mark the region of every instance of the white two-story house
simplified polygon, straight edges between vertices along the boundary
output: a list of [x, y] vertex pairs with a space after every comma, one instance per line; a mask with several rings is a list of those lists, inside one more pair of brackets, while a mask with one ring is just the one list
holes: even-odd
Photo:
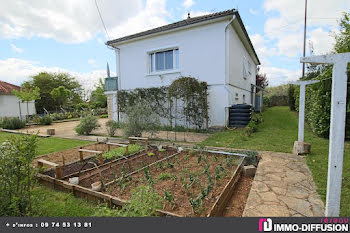
[[[109, 41], [106, 43], [108, 47], [114, 49], [116, 54], [118, 85], [118, 90], [131, 90], [137, 88], [157, 87], [170, 85], [172, 81], [182, 76], [189, 76], [194, 77], [201, 81], [207, 82], [208, 86], [209, 117], [210, 121], [209, 126], [225, 126], [227, 121], [227, 107], [232, 105], [245, 103], [254, 105], [256, 77], [256, 69], [260, 62], [238, 12], [234, 9], [197, 17], [189, 17], [184, 20], [146, 31]], [[117, 120], [117, 101], [115, 97], [116, 91], [108, 91], [109, 118]]]

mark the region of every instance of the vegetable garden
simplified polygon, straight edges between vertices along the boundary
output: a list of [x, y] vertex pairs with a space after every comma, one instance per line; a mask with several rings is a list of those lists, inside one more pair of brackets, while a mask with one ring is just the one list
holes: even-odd
[[40, 182], [56, 189], [69, 192], [76, 196], [99, 202], [105, 202], [112, 208], [119, 208], [127, 204], [135, 190], [139, 187], [148, 187], [161, 198], [162, 207], [157, 210], [157, 215], [178, 216], [219, 216], [224, 212], [227, 202], [231, 197], [240, 179], [245, 164], [257, 164], [256, 152], [245, 151], [236, 153], [198, 149], [189, 149], [149, 145], [148, 139], [131, 137], [129, 144], [105, 143], [99, 143], [81, 148], [70, 149], [70, 153], [74, 153], [78, 161], [53, 163], [42, 159], [36, 160], [39, 166], [47, 165], [51, 167], [38, 174]]

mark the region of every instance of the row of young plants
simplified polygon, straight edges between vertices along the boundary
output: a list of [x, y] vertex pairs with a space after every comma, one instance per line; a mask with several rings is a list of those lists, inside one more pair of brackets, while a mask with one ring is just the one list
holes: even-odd
[[[221, 179], [227, 176], [231, 167], [237, 163], [236, 159], [232, 156], [228, 156], [224, 158], [221, 156], [209, 156], [207, 152], [200, 151], [198, 152], [193, 150], [184, 155], [182, 163], [177, 157], [170, 158], [167, 155], [165, 161], [160, 161], [154, 165], [156, 170], [163, 171], [157, 177], [153, 177], [150, 166], [143, 169], [143, 177], [139, 177], [136, 183], [146, 185], [152, 192], [156, 192], [155, 185], [160, 181], [164, 181], [166, 180], [173, 181], [175, 186], [175, 182], [180, 182], [182, 187], [183, 187], [187, 196], [189, 204], [191, 205], [193, 214], [199, 214], [204, 210], [202, 205], [205, 198], [207, 198], [214, 188], [215, 184]], [[158, 199], [163, 201], [163, 209], [168, 205], [172, 210], [176, 209], [178, 205], [176, 196], [170, 189], [163, 189], [163, 197]], [[122, 168], [121, 177], [117, 181], [118, 175], [115, 176], [120, 195], [122, 195], [126, 187], [130, 185], [132, 180], [132, 176], [126, 176], [126, 171], [125, 173]], [[194, 172], [189, 169], [184, 168], [184, 162], [188, 163], [190, 159], [196, 155], [196, 166], [201, 167], [201, 171]], [[182, 168], [181, 174], [175, 174], [171, 172], [175, 167]], [[194, 186], [199, 187], [201, 193], [196, 193], [192, 190]], [[214, 173], [210, 172], [211, 167], [215, 163]], [[153, 153], [149, 153], [148, 156], [153, 156]], [[161, 197], [160, 192], [157, 197]], [[206, 177], [203, 181], [203, 176]]]

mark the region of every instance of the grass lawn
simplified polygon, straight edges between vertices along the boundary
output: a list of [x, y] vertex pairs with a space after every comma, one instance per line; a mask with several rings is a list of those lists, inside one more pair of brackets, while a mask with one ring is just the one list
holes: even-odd
[[[248, 138], [242, 137], [240, 130], [229, 130], [217, 133], [213, 135], [200, 144], [212, 147], [213, 146], [230, 147], [240, 149], [261, 150], [292, 153], [293, 144], [297, 139], [298, 120], [296, 112], [291, 112], [288, 107], [274, 107], [266, 110], [263, 114], [264, 121], [259, 126], [258, 131]], [[312, 132], [306, 124], [305, 131], [305, 142], [312, 143], [311, 154], [307, 156], [307, 163], [313, 175], [313, 178], [317, 186], [318, 191], [324, 202], [326, 197], [328, 162], [328, 152], [329, 140], [317, 137]], [[346, 141], [344, 154], [343, 177], [340, 216], [350, 216], [350, 143]]]
[[[44, 138], [39, 137], [38, 144], [38, 155], [41, 155], [50, 153], [67, 149], [80, 146], [80, 145], [84, 145], [94, 143], [90, 141], [75, 140], [52, 137]], [[0, 132], [0, 143], [10, 136], [19, 136], [19, 134], [15, 134]]]
[[[77, 216], [96, 216], [107, 215], [112, 212], [102, 206], [99, 206], [94, 203], [90, 203], [83, 199], [76, 198], [70, 194], [57, 191], [38, 184], [33, 191], [33, 215], [36, 216], [64, 217]], [[38, 145], [38, 155], [41, 155], [63, 150], [82, 145], [90, 144], [93, 142], [86, 141], [66, 139], [52, 137], [46, 138], [39, 138]], [[22, 135], [0, 132], [0, 143], [10, 136], [20, 136]]]

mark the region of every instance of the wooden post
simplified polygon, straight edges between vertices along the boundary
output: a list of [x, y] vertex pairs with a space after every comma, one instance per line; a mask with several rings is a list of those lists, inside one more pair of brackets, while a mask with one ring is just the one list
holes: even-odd
[[125, 155], [128, 155], [129, 153], [128, 148], [128, 144], [125, 148]]
[[64, 155], [62, 155], [62, 159], [63, 167], [65, 164], [65, 159]]
[[328, 171], [327, 185], [326, 208], [325, 213], [326, 217], [339, 217], [342, 177], [344, 147], [345, 131], [346, 107], [347, 85], [347, 66], [350, 61], [350, 53], [342, 53], [340, 54], [334, 54], [319, 56], [314, 56], [301, 58], [301, 62], [319, 64], [333, 64], [332, 83], [331, 110], [330, 133]]
[[103, 158], [102, 154], [104, 153], [100, 153], [99, 156], [99, 161], [100, 165], [103, 165]]
[[107, 144], [107, 150], [109, 153], [110, 149], [110, 144]]
[[63, 175], [62, 170], [62, 166], [57, 166], [55, 167], [56, 173], [56, 178], [58, 179], [62, 178]]
[[[83, 152], [81, 151], [79, 151], [80, 161], [83, 161]], [[79, 148], [82, 149], [82, 147]]]

